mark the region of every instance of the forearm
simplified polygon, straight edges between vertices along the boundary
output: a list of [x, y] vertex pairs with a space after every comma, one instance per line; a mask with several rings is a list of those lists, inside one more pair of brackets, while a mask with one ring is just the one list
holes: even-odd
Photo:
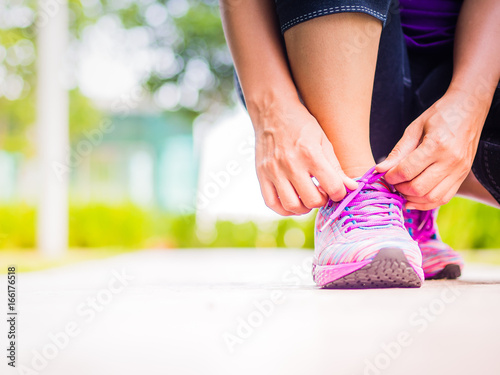
[[465, 0], [462, 7], [457, 25], [454, 56], [454, 73], [450, 88], [467, 92], [478, 100], [489, 106], [493, 95], [500, 79], [500, 2], [496, 0]]
[[289, 70], [283, 45], [282, 45], [279, 27], [275, 12], [273, 0], [256, 0], [250, 1], [220, 0], [221, 14], [226, 38], [230, 49], [246, 102], [252, 120], [263, 115], [270, 110], [281, 105], [285, 101], [298, 101], [298, 97], [294, 83]]

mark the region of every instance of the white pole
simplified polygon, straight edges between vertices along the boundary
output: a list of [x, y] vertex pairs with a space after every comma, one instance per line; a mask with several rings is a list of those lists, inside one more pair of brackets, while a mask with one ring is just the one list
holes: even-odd
[[39, 0], [37, 38], [38, 56], [37, 116], [38, 136], [37, 141], [39, 168], [39, 197], [37, 231], [37, 247], [44, 256], [55, 257], [63, 255], [67, 249], [68, 243], [68, 173], [57, 173], [56, 166], [67, 165], [69, 141], [68, 107], [69, 103], [67, 90], [63, 87], [62, 76], [68, 38], [68, 13], [66, 0]]

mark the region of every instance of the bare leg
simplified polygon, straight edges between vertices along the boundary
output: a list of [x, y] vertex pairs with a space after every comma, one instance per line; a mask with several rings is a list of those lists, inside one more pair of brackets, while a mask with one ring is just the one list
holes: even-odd
[[457, 194], [457, 196], [465, 197], [492, 206], [496, 208], [500, 208], [500, 204], [496, 200], [480, 183], [471, 171], [469, 174], [462, 184]]
[[307, 108], [319, 122], [332, 145], [342, 168], [349, 177], [359, 177], [375, 164], [370, 146], [369, 133], [370, 108], [380, 35], [382, 28], [381, 22], [371, 16], [361, 13], [342, 13], [319, 17], [297, 25], [286, 31], [284, 35], [292, 72], [296, 84]]

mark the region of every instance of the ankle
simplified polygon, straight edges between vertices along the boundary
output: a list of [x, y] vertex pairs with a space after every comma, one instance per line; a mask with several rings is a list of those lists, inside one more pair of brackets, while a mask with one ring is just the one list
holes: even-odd
[[344, 173], [350, 178], [358, 178], [364, 175], [374, 164], [365, 164], [367, 165], [359, 166], [355, 166], [351, 167], [343, 168]]

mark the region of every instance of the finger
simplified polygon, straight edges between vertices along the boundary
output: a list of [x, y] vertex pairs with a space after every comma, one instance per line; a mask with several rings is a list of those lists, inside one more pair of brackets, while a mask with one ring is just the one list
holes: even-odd
[[317, 208], [324, 206], [328, 201], [328, 195], [320, 192], [313, 182], [309, 174], [305, 174], [300, 176], [293, 176], [290, 180], [293, 186], [304, 206], [310, 209]]
[[421, 173], [417, 176], [411, 180], [396, 184], [394, 186], [396, 190], [405, 196], [416, 196], [423, 197], [432, 190], [447, 177], [448, 173], [441, 164], [432, 164]]
[[450, 176], [443, 181], [434, 188], [423, 197], [415, 196], [407, 196], [406, 198], [407, 200], [406, 207], [410, 209], [428, 210], [436, 208], [445, 204], [449, 202], [453, 198], [456, 193], [460, 184], [459, 180], [455, 178]]
[[435, 161], [435, 157], [427, 151], [426, 147], [422, 146], [413, 151], [398, 164], [386, 173], [385, 178], [389, 183], [395, 185], [414, 180], [418, 176], [425, 170], [429, 168]]
[[343, 181], [337, 173], [332, 174], [323, 169], [318, 169], [317, 171], [310, 173], [314, 175], [319, 182], [320, 186], [327, 194], [329, 198], [333, 201], [337, 202], [341, 200], [345, 197], [346, 193], [346, 189], [344, 185]]
[[386, 159], [380, 163], [376, 167], [376, 171], [382, 173], [388, 171], [394, 167], [398, 164], [408, 155], [417, 148], [421, 138], [422, 132], [421, 120], [418, 119], [408, 126], [399, 142], [395, 146]]
[[426, 204], [422, 203], [408, 203], [405, 205], [406, 209], [412, 210], [427, 211], [428, 211], [438, 207], [438, 206], [433, 204], [427, 203]]
[[284, 178], [276, 182], [277, 181], [273, 181], [280, 201], [283, 208], [287, 211], [292, 212], [299, 215], [307, 213], [311, 211], [310, 209], [305, 206], [300, 199], [291, 182]]
[[435, 153], [434, 143], [428, 141], [424, 141], [413, 151], [407, 156], [401, 160], [401, 162], [387, 172], [385, 178], [388, 182], [394, 185], [407, 181], [412, 181], [426, 169], [436, 161], [437, 154]]
[[266, 206], [268, 207], [277, 213], [283, 216], [290, 216], [295, 214], [284, 209], [279, 198], [276, 190], [273, 184], [269, 180], [261, 178], [263, 179], [259, 179], [260, 183], [261, 190]]

